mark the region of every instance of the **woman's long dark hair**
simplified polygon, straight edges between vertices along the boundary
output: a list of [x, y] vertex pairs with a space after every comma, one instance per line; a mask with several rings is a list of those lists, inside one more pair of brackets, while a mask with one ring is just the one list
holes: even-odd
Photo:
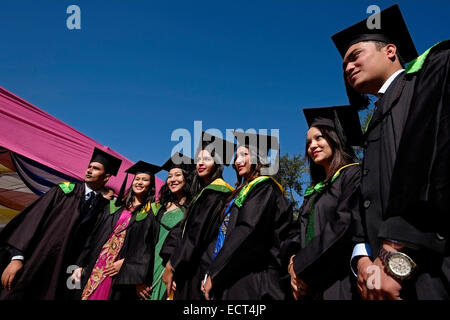
[[257, 151], [252, 148], [245, 146], [250, 154], [250, 159], [254, 162], [255, 158], [257, 163], [251, 163], [250, 170], [249, 174], [245, 178], [239, 175], [239, 173], [235, 165], [236, 159], [238, 155], [237, 151], [233, 161], [232, 166], [236, 173], [237, 179], [235, 185], [235, 189], [225, 201], [224, 206], [221, 217], [223, 221], [225, 211], [232, 199], [234, 199], [248, 183], [261, 176], [261, 170], [264, 168], [269, 167], [269, 165], [265, 163]]
[[[352, 148], [344, 148], [341, 143], [339, 138], [334, 129], [328, 126], [316, 125], [318, 126], [313, 126], [318, 129], [329, 144], [332, 151], [332, 158], [327, 177], [324, 167], [320, 165], [315, 163], [309, 156], [307, 156], [309, 167], [310, 174], [311, 178], [311, 184], [314, 185], [322, 181], [331, 179], [336, 172], [343, 166], [353, 162], [355, 162], [356, 157], [354, 152]], [[308, 145], [306, 144], [305, 150], [305, 154], [308, 155]]]
[[165, 208], [169, 203], [175, 203], [178, 207], [182, 207], [187, 208], [192, 199], [190, 187], [191, 187], [192, 174], [185, 170], [181, 168], [180, 169], [182, 172], [185, 182], [185, 184], [182, 189], [183, 195], [186, 198], [184, 203], [180, 204], [178, 199], [176, 195], [171, 192], [167, 184], [167, 179], [165, 184], [161, 188], [159, 194], [159, 201], [161, 205]]
[[[137, 213], [138, 212], [149, 202], [154, 202], [155, 200], [155, 194], [156, 190], [155, 181], [155, 177], [154, 175], [150, 175], [150, 186], [148, 190], [144, 196], [143, 199], [141, 203], [138, 207], [134, 208], [133, 212]], [[129, 186], [131, 187], [127, 190], [123, 199], [123, 203], [124, 203], [126, 208], [129, 209], [133, 208], [133, 204], [136, 197], [136, 196], [132, 188], [132, 186]], [[132, 180], [134, 181], [135, 176]]]
[[[222, 178], [222, 174], [224, 169], [224, 165], [221, 163], [223, 163], [219, 156], [215, 153], [215, 150], [210, 151], [208, 148], [204, 148], [198, 152], [196, 156], [197, 156], [197, 158], [201, 151], [205, 150], [209, 152], [213, 158], [214, 160], [214, 168], [208, 181], [211, 182], [219, 178]], [[193, 175], [190, 193], [194, 198], [206, 185], [203, 178], [199, 177], [198, 173], [196, 169]]]

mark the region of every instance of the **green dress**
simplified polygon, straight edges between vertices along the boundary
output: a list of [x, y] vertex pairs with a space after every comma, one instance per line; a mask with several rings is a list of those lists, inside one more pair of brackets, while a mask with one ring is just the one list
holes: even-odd
[[162, 265], [162, 259], [159, 254], [162, 247], [167, 236], [172, 228], [179, 222], [183, 219], [184, 215], [184, 210], [178, 207], [177, 208], [164, 212], [161, 219], [161, 223], [159, 233], [158, 241], [156, 245], [155, 250], [154, 270], [153, 274], [152, 295], [151, 300], [161, 300], [165, 294], [166, 288], [165, 284], [162, 280], [162, 276], [165, 266]]

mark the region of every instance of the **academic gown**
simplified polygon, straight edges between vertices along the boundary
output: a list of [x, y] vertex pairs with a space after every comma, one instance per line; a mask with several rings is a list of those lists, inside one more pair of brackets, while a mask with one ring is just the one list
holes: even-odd
[[[70, 244], [66, 250], [65, 259], [65, 263], [66, 273], [61, 276], [58, 287], [56, 299], [72, 300], [73, 298], [74, 291], [67, 286], [67, 279], [70, 274], [67, 271], [67, 267], [71, 266], [74, 268], [78, 266], [77, 263], [78, 259], [81, 254], [84, 247], [91, 234], [94, 230], [101, 217], [105, 207], [108, 203], [108, 200], [99, 192], [95, 197], [93, 205], [85, 212], [80, 214], [79, 221], [75, 226], [72, 234]], [[81, 204], [80, 208], [82, 208]]]
[[[363, 233], [359, 207], [359, 197], [360, 165], [353, 165], [342, 169], [336, 179], [327, 185], [323, 190], [315, 192], [305, 197], [304, 201], [301, 207], [298, 221], [301, 238], [301, 249], [296, 254], [294, 260], [294, 270], [298, 277], [305, 282], [314, 294], [316, 298], [328, 300], [349, 300], [358, 296], [355, 285], [355, 277], [350, 270], [350, 260], [355, 243], [354, 234], [359, 235]], [[315, 234], [307, 238], [309, 225]]]
[[[136, 284], [142, 284], [146, 283], [148, 274], [152, 274], [153, 269], [154, 249], [157, 240], [155, 230], [156, 226], [155, 215], [151, 209], [145, 213], [133, 213], [128, 225], [125, 229], [126, 233], [124, 243], [116, 260], [125, 259], [118, 274], [113, 279], [109, 299], [112, 300], [137, 300], [136, 288]], [[117, 222], [123, 210], [114, 206], [114, 200], [113, 200], [106, 206], [101, 218], [83, 250], [81, 255], [78, 261], [78, 265], [83, 268], [81, 280], [81, 291], [83, 290], [90, 276], [102, 248], [112, 233]], [[81, 298], [81, 292], [79, 292], [79, 298]]]
[[15, 299], [52, 300], [63, 297], [66, 281], [70, 274], [66, 273], [68, 265], [76, 264], [75, 256], [79, 253], [79, 248], [83, 245], [95, 222], [103, 204], [101, 194], [90, 209], [82, 215], [80, 211], [80, 205], [85, 196], [85, 183], [71, 183], [72, 190], [65, 189], [63, 184], [54, 187], [19, 214], [6, 225], [0, 236], [0, 243], [19, 250], [24, 254], [25, 260], [24, 266], [11, 291], [3, 289], [0, 295], [0, 299]]
[[382, 239], [390, 239], [397, 240], [418, 248], [410, 253], [419, 265], [420, 269], [414, 279], [404, 282], [402, 293], [405, 297], [423, 299], [449, 299], [450, 267], [448, 238], [450, 234], [450, 165], [450, 41], [444, 41], [408, 65], [406, 73], [395, 79], [384, 95], [376, 104], [376, 110], [365, 134], [365, 152], [361, 183], [363, 211], [366, 222], [368, 238], [374, 255], [377, 255]]
[[[267, 179], [254, 185], [239, 207], [236, 199], [231, 208], [229, 222], [223, 246], [209, 267], [208, 273], [211, 277], [213, 286], [210, 295], [217, 300], [283, 300], [290, 297], [290, 280], [287, 271], [289, 256], [283, 256], [284, 248], [293, 219], [292, 207], [284, 196], [280, 188], [271, 178]], [[209, 247], [211, 253], [217, 243], [215, 238]]]
[[225, 183], [222, 179], [218, 179], [205, 188], [193, 201], [188, 210], [185, 219], [175, 228], [171, 232], [165, 242], [160, 254], [165, 262], [170, 259], [171, 265], [175, 269], [174, 278], [177, 288], [174, 294], [174, 300], [199, 300], [204, 298], [200, 288], [201, 283], [211, 260], [209, 255], [205, 257], [208, 244], [216, 237], [218, 231], [220, 220], [220, 216], [223, 206], [225, 200], [234, 189]]

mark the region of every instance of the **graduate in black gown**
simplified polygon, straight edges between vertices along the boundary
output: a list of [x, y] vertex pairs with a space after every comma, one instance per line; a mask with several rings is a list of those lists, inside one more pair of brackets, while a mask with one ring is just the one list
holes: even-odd
[[160, 196], [158, 202], [152, 204], [153, 213], [156, 214], [157, 228], [157, 241], [155, 245], [154, 256], [154, 269], [147, 276], [148, 279], [145, 285], [138, 286], [138, 294], [140, 298], [148, 300], [161, 300], [166, 298], [166, 288], [162, 278], [165, 266], [162, 261], [160, 254], [161, 249], [169, 233], [184, 219], [187, 208], [192, 199], [190, 190], [193, 171], [195, 170], [195, 165], [192, 159], [178, 152], [173, 154], [161, 167], [168, 172], [166, 183], [160, 188]]
[[301, 207], [298, 220], [301, 243], [301, 248], [291, 259], [289, 269], [293, 294], [295, 299], [349, 300], [359, 296], [356, 289], [356, 277], [352, 274], [349, 264], [355, 242], [363, 242], [364, 238], [359, 209], [359, 193], [360, 167], [352, 147], [360, 145], [361, 141], [361, 130], [357, 109], [350, 106], [303, 109], [309, 128], [307, 134], [305, 155], [307, 153], [311, 179], [311, 186], [306, 190], [303, 203]]
[[233, 167], [238, 178], [236, 190], [229, 196], [225, 205], [221, 211], [221, 221], [217, 237], [211, 242], [208, 249], [212, 256], [212, 260], [206, 273], [206, 279], [201, 287], [206, 299], [227, 300], [284, 300], [290, 295], [289, 279], [287, 270], [289, 257], [283, 254], [288, 238], [288, 231], [293, 220], [292, 207], [285, 197], [283, 188], [269, 174], [275, 174], [277, 170], [276, 161], [270, 164], [267, 157], [270, 150], [277, 152], [276, 156], [279, 157], [278, 137], [239, 132], [235, 132], [239, 146], [236, 152]]
[[[344, 75], [350, 97], [367, 94], [376, 96], [375, 111], [364, 135], [363, 145], [365, 149], [361, 180], [362, 208], [370, 251], [357, 253], [358, 286], [364, 299], [448, 299], [450, 291], [450, 254], [449, 250], [450, 224], [450, 115], [450, 42], [444, 41], [432, 47], [419, 57], [402, 16], [399, 7], [395, 5], [380, 12], [380, 28], [368, 29], [366, 19], [332, 36], [334, 42], [343, 58]], [[374, 289], [369, 288], [377, 281], [367, 281], [370, 276], [366, 269], [371, 266], [378, 267], [380, 274], [378, 286]], [[403, 63], [408, 63], [406, 70]]]
[[152, 211], [151, 203], [155, 201], [155, 173], [161, 170], [161, 167], [140, 161], [126, 170], [127, 174], [134, 174], [134, 179], [128, 191], [124, 194], [127, 178], [125, 178], [117, 199], [110, 201], [94, 231], [83, 250], [78, 262], [80, 268], [75, 271], [74, 277], [79, 278], [81, 274], [81, 300], [137, 300], [137, 285], [145, 283], [147, 273], [153, 269], [153, 256], [155, 240], [155, 215]]
[[[199, 146], [196, 151], [196, 172], [193, 179], [192, 188], [193, 200], [189, 207], [185, 218], [178, 227], [174, 229], [166, 240], [160, 254], [166, 264], [166, 268], [163, 277], [169, 296], [172, 288], [176, 289], [174, 293], [174, 300], [193, 300], [204, 299], [200, 287], [201, 281], [211, 260], [206, 251], [207, 246], [217, 233], [220, 218], [220, 214], [224, 201], [234, 189], [222, 179], [223, 166], [229, 164], [234, 151], [234, 144], [215, 136], [203, 132]], [[174, 285], [170, 285], [173, 281]]]
[[102, 196], [100, 191], [112, 175], [116, 175], [121, 164], [121, 160], [99, 149], [95, 148], [85, 175], [84, 183], [74, 183], [64, 182], [54, 187], [19, 214], [7, 224], [0, 234], [0, 246], [7, 250], [3, 252], [10, 261], [2, 272], [2, 289], [0, 295], [0, 299], [19, 299], [46, 300], [63, 299], [67, 292], [66, 281], [70, 276], [67, 269], [74, 264], [95, 224], [99, 214], [103, 209], [107, 202]]

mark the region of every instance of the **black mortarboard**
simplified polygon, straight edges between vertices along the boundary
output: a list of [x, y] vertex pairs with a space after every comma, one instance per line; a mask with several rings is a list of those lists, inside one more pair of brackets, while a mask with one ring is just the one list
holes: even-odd
[[[234, 143], [227, 140], [224, 140], [216, 136], [214, 136], [206, 132], [202, 132], [202, 136], [196, 151], [194, 159], [196, 159], [198, 155], [201, 150], [206, 150], [210, 152], [210, 153], [214, 153], [214, 157], [216, 164], [222, 164], [228, 166], [232, 160], [232, 159], [236, 145]], [[196, 164], [196, 160], [194, 161]]]
[[90, 163], [94, 162], [98, 162], [102, 164], [103, 164], [106, 173], [114, 176], [117, 175], [119, 169], [122, 162], [122, 160], [111, 155], [100, 149], [96, 147], [95, 148], [91, 158]]
[[135, 175], [141, 173], [146, 173], [150, 175], [154, 175], [163, 169], [159, 166], [155, 165], [142, 161], [138, 161], [124, 172]]
[[127, 182], [128, 174], [131, 174], [136, 175], [142, 173], [148, 174], [153, 177], [151, 179], [152, 187], [155, 187], [155, 182], [154, 175], [162, 169], [161, 167], [142, 161], [138, 161], [133, 165], [126, 170], [125, 169], [126, 174], [125, 178], [120, 189], [116, 202], [116, 206], [120, 206], [124, 195]]
[[401, 56], [406, 63], [410, 62], [418, 56], [417, 51], [408, 30], [398, 5], [394, 5], [380, 12], [380, 22], [379, 29], [369, 29], [367, 19], [361, 21], [344, 30], [337, 33], [332, 36], [332, 40], [340, 53], [343, 58], [349, 47], [356, 43], [364, 41], [378, 41], [395, 44]]
[[279, 153], [279, 142], [278, 137], [274, 136], [246, 132], [240, 131], [233, 131], [233, 134], [236, 136], [239, 146], [245, 146], [250, 148], [248, 149], [254, 148], [255, 152], [259, 154], [260, 159], [264, 164], [268, 164], [267, 156], [268, 156], [270, 150], [275, 150]]
[[195, 166], [194, 162], [191, 158], [186, 156], [179, 152], [175, 153], [161, 166], [163, 170], [169, 171], [174, 168], [180, 168], [188, 172], [195, 170]]
[[361, 145], [362, 135], [361, 127], [357, 108], [353, 106], [331, 106], [333, 107], [310, 108], [302, 109], [309, 127], [322, 125], [323, 126], [329, 126], [335, 130], [344, 148], [350, 146], [357, 146]]

